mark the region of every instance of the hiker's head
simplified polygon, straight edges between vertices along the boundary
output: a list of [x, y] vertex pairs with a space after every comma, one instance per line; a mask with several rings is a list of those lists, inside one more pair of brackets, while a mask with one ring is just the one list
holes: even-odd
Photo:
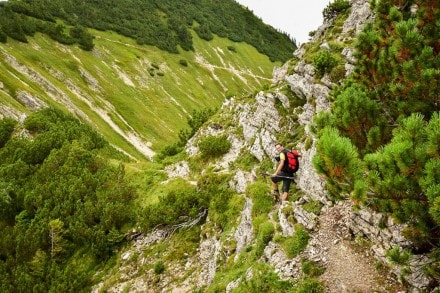
[[276, 143], [275, 146], [277, 152], [279, 152], [283, 151], [284, 148], [282, 144], [280, 143]]

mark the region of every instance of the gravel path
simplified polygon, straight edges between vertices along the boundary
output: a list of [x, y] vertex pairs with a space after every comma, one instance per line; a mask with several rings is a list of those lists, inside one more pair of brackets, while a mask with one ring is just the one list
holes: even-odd
[[319, 243], [321, 256], [326, 268], [324, 273], [318, 278], [324, 283], [327, 292], [406, 292], [405, 288], [398, 282], [397, 277], [376, 269], [376, 265], [377, 261], [371, 256], [369, 248], [367, 244], [358, 244], [353, 241], [345, 223], [348, 218], [350, 206], [344, 204], [340, 204], [332, 207], [322, 212], [319, 218], [320, 224], [319, 231], [314, 237], [314, 243]]

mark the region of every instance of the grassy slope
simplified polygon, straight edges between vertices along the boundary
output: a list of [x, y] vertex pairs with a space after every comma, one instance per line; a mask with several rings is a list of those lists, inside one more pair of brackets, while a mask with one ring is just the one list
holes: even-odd
[[[18, 71], [2, 58], [0, 60], [0, 77], [4, 87], [0, 94], [0, 105], [6, 105], [24, 112], [28, 111], [13, 98], [18, 90], [24, 90], [52, 105], [58, 104], [49, 95], [60, 97], [64, 94], [67, 99], [62, 100], [63, 108], [70, 100], [72, 104], [69, 108], [83, 116], [91, 123], [112, 143], [138, 159], [144, 158], [140, 152], [120, 134], [136, 133], [143, 143], [150, 142], [152, 150], [158, 150], [165, 144], [175, 142], [179, 130], [185, 126], [187, 117], [195, 109], [220, 106], [226, 96], [251, 92], [269, 82], [274, 64], [265, 56], [257, 52], [255, 48], [244, 43], [234, 43], [226, 39], [216, 37], [210, 42], [202, 41], [194, 34], [194, 42], [195, 52], [184, 51], [179, 54], [170, 54], [150, 46], [139, 46], [132, 40], [112, 32], [91, 31], [96, 36], [94, 52], [86, 52], [74, 46], [64, 46], [54, 42], [46, 36], [38, 34], [29, 39], [29, 44], [24, 44], [8, 39], [8, 43], [0, 45], [0, 55], [4, 51], [16, 58], [19, 63], [32, 69], [54, 86], [57, 90], [42, 86], [27, 75]], [[182, 59], [187, 61], [188, 67], [183, 66], [179, 63]], [[233, 46], [237, 52], [230, 51], [227, 46]], [[102, 116], [107, 115], [107, 120]]]

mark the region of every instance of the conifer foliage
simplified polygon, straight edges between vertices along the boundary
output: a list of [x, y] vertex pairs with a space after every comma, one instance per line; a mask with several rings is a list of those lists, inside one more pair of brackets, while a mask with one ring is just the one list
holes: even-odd
[[[28, 116], [23, 125], [12, 124], [8, 119], [0, 120], [2, 143], [0, 147], [0, 235], [0, 292], [79, 292], [86, 287], [93, 267], [113, 254], [113, 249], [124, 240], [123, 227], [133, 219], [133, 210], [128, 207], [135, 194], [124, 180], [124, 170], [122, 166], [114, 166], [106, 159], [112, 151], [107, 142], [89, 127], [55, 109], [46, 109]], [[13, 135], [18, 132], [24, 133], [23, 126], [31, 137]]]
[[330, 113], [319, 115], [315, 120], [319, 130], [318, 152], [313, 161], [319, 172], [326, 175], [329, 190], [333, 195], [350, 197], [356, 204], [368, 206], [391, 216], [399, 222], [409, 224], [405, 235], [414, 242], [414, 252], [431, 251], [432, 256], [438, 255], [440, 244], [440, 94], [440, 29], [438, 20], [440, 16], [440, 3], [436, 1], [406, 1], [383, 0], [370, 2], [376, 13], [375, 21], [366, 25], [356, 42], [356, 56], [358, 60], [354, 74], [333, 92], [335, 98]]

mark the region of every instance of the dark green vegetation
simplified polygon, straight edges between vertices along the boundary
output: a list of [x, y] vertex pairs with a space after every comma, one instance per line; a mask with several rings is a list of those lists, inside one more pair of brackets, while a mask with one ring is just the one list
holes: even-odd
[[51, 2], [47, 3], [25, 2], [15, 2], [9, 1], [0, 3], [0, 42], [7, 43], [7, 36], [21, 42], [27, 42], [27, 36], [32, 36], [37, 32], [45, 33], [53, 39], [63, 44], [70, 45], [78, 43], [81, 48], [88, 51], [92, 50], [94, 46], [93, 41], [93, 36], [83, 27], [77, 23], [68, 31], [65, 25], [56, 22], [54, 17], [50, 11], [62, 8], [48, 6]]
[[440, 3], [436, 1], [408, 1], [405, 7], [398, 9], [399, 1], [384, 0], [371, 2], [376, 13], [375, 22], [367, 25], [359, 36], [355, 45], [358, 62], [354, 75], [333, 91], [332, 113], [320, 115], [316, 120], [320, 138], [317, 144], [318, 154], [314, 162], [318, 171], [327, 176], [327, 188], [335, 198], [347, 196], [360, 205], [364, 205], [389, 215], [399, 222], [408, 224], [405, 235], [417, 244], [412, 253], [429, 252], [438, 257], [428, 269], [435, 278], [439, 279], [440, 215], [440, 64], [440, 26]]
[[[0, 5], [0, 41], [5, 41], [7, 36], [26, 43], [26, 35], [32, 35], [36, 32], [42, 32], [54, 39], [64, 44], [78, 43], [84, 50], [91, 50], [93, 46], [93, 36], [84, 28], [92, 28], [103, 31], [110, 30], [134, 39], [141, 45], [152, 45], [172, 53], [178, 53], [178, 46], [187, 51], [195, 49], [190, 29], [194, 29], [200, 38], [209, 41], [213, 39], [213, 34], [230, 39], [235, 42], [245, 42], [257, 48], [259, 52], [268, 56], [273, 61], [285, 61], [291, 57], [291, 53], [296, 49], [295, 43], [286, 35], [263, 23], [250, 11], [232, 0], [215, 1], [201, 0], [197, 1], [183, 0], [178, 2], [169, 0], [137, 0], [115, 1], [110, 0], [94, 1], [55, 0], [48, 1], [39, 0], [16, 1], [12, 0]], [[72, 27], [67, 33], [65, 25], [55, 22], [59, 18]]]
[[330, 20], [335, 17], [342, 13], [348, 9], [350, 8], [350, 2], [346, 0], [336, 0], [332, 2], [331, 2], [322, 12], [324, 20]]
[[[135, 218], [131, 204], [136, 192], [126, 183], [123, 164], [110, 164], [109, 158], [123, 159], [98, 133], [76, 119], [50, 108], [31, 115], [24, 122], [24, 130], [7, 119], [0, 120], [1, 141], [0, 156], [0, 246], [0, 292], [78, 292], [89, 286], [94, 268], [109, 258], [124, 239], [124, 229], [132, 225]], [[32, 139], [19, 134], [25, 134], [25, 129]]]

